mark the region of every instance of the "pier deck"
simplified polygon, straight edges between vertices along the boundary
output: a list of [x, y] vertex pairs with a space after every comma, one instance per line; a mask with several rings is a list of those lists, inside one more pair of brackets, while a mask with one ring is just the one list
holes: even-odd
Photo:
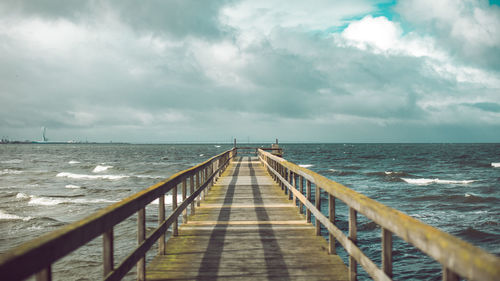
[[168, 240], [165, 255], [158, 255], [148, 266], [146, 273], [146, 280], [349, 280], [347, 268], [338, 255], [329, 255], [327, 242], [322, 238], [315, 235], [314, 227], [306, 222], [305, 217], [299, 214], [298, 210], [268, 174], [258, 158], [240, 157], [234, 160], [211, 189], [193, 215], [189, 216], [188, 221], [180, 226], [178, 236], [172, 237]]

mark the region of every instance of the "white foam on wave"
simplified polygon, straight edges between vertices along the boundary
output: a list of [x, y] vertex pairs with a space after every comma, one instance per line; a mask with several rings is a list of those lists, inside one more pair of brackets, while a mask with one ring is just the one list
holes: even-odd
[[2, 169], [4, 170], [0, 171], [0, 175], [9, 174], [21, 174], [22, 172], [22, 171], [10, 169]]
[[81, 174], [77, 174], [65, 172], [61, 172], [56, 175], [58, 177], [65, 177], [75, 179], [79, 179], [96, 180], [100, 179], [117, 180], [125, 178], [126, 178], [130, 177], [126, 175], [93, 175]]
[[[166, 195], [165, 196], [165, 204], [167, 205], [171, 205], [173, 201], [172, 202], [173, 196], [170, 194]], [[183, 202], [182, 195], [177, 195], [177, 203], [179, 203]], [[155, 199], [155, 200], [150, 203], [158, 205], [159, 203], [159, 199]]]
[[333, 169], [329, 169], [329, 171], [334, 172], [339, 172], [337, 170]]
[[23, 217], [16, 215], [9, 214], [4, 212], [1, 209], [0, 212], [0, 220], [20, 220], [27, 221], [33, 219], [33, 217]]
[[113, 168], [113, 166], [99, 165], [97, 165], [93, 170], [92, 172], [95, 173], [99, 173], [107, 170], [111, 168]]
[[81, 187], [81, 186], [69, 184], [65, 186], [65, 188], [72, 189], [80, 189]]
[[6, 164], [19, 164], [23, 162], [23, 160], [21, 159], [12, 159], [10, 160], [5, 160], [1, 161], [1, 163]]
[[31, 198], [27, 195], [23, 193], [19, 193], [16, 195], [16, 199], [21, 199], [19, 200], [28, 199]]
[[167, 178], [165, 176], [161, 176], [147, 175], [136, 175], [133, 177], [142, 178], [157, 179], [163, 179]]
[[81, 162], [74, 160], [72, 160], [67, 163], [72, 165], [75, 164], [80, 164]]
[[119, 201], [113, 200], [104, 199], [96, 198], [98, 199], [72, 198], [61, 198], [43, 197], [32, 195], [27, 195], [23, 193], [18, 193], [16, 197], [18, 199], [22, 199], [24, 200], [29, 199], [28, 204], [31, 205], [48, 206], [52, 206], [61, 204], [65, 203], [82, 204], [105, 203], [115, 203]]
[[495, 168], [500, 168], [500, 162], [495, 163], [494, 161], [492, 164], [491, 162], [491, 166]]
[[421, 179], [403, 178], [402, 179], [402, 180], [410, 184], [419, 185], [442, 184], [469, 184], [475, 182], [475, 180], [441, 180], [437, 178], [433, 179], [419, 178]]
[[299, 164], [299, 166], [305, 168], [309, 168], [315, 166], [312, 164]]

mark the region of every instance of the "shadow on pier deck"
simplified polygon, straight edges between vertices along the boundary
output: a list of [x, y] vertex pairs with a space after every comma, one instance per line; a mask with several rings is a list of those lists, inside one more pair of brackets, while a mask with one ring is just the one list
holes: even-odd
[[189, 216], [187, 223], [180, 226], [178, 236], [170, 238], [167, 243], [165, 255], [158, 255], [146, 269], [146, 280], [348, 280], [347, 268], [338, 255], [328, 255], [328, 245], [324, 239], [315, 235], [315, 228], [306, 222], [305, 216], [299, 214], [296, 205], [292, 203], [270, 176], [258, 158], [240, 157], [232, 163], [212, 188], [194, 215]]

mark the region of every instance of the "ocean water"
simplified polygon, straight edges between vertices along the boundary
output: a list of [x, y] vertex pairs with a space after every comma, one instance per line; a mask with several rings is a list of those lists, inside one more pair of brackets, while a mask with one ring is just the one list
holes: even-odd
[[[500, 255], [500, 144], [282, 144], [285, 159], [308, 168], [374, 199], [461, 238], [494, 254]], [[102, 208], [127, 197], [181, 170], [188, 168], [230, 148], [232, 145], [165, 145], [45, 144], [18, 145], [0, 145], [0, 253], [4, 253], [15, 246], [77, 220], [81, 219]], [[102, 276], [102, 238], [97, 238], [86, 246], [54, 264], [54, 280], [94, 280]], [[440, 280], [440, 265], [395, 237], [394, 246], [394, 275], [397, 280]], [[358, 222], [358, 244], [376, 263], [380, 264], [380, 228], [359, 214]], [[136, 222], [134, 216], [115, 227], [115, 261], [121, 261], [136, 244]], [[347, 232], [347, 208], [339, 202], [337, 206], [338, 227]], [[147, 227], [151, 229], [156, 226], [157, 203], [147, 207]], [[338, 247], [339, 253], [346, 262], [347, 255]], [[366, 279], [366, 275], [360, 268], [360, 280]], [[125, 279], [131, 280], [135, 277], [132, 271]], [[167, 204], [171, 204], [171, 197], [166, 197]], [[326, 213], [326, 205], [321, 208]]]

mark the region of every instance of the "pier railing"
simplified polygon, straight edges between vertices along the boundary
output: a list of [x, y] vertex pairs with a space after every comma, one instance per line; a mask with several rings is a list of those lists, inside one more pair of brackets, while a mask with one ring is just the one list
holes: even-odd
[[[232, 149], [211, 158], [204, 162], [189, 169], [176, 173], [167, 179], [106, 208], [84, 219], [66, 226], [60, 229], [28, 242], [14, 249], [0, 257], [0, 280], [22, 280], [36, 273], [36, 279], [40, 281], [48, 281], [52, 279], [51, 267], [54, 262], [83, 246], [98, 236], [103, 236], [103, 264], [104, 280], [119, 280], [129, 272], [133, 267], [137, 265], [137, 280], [145, 280], [145, 254], [158, 241], [159, 254], [165, 254], [165, 233], [171, 227], [173, 236], [178, 235], [178, 217], [183, 213], [183, 221], [187, 222], [187, 208], [191, 207], [191, 214], [195, 214], [195, 204], [199, 205], [202, 196], [227, 166], [229, 162], [236, 154], [236, 149]], [[128, 256], [115, 267], [114, 256], [114, 242], [113, 227], [137, 213], [137, 221], [138, 245]], [[159, 202], [158, 213], [158, 227], [146, 236], [146, 206], [157, 198]], [[165, 219], [165, 196], [168, 192], [172, 192], [172, 214]], [[182, 203], [177, 203], [178, 186], [182, 189]], [[189, 197], [187, 191], [189, 183]]]
[[[500, 258], [488, 253], [483, 250], [447, 233], [441, 231], [401, 212], [384, 205], [320, 175], [262, 150], [258, 150], [259, 157], [273, 177], [294, 202], [299, 205], [301, 214], [305, 205], [307, 222], [311, 222], [311, 214], [315, 219], [316, 234], [321, 236], [321, 224], [329, 231], [329, 253], [335, 253], [335, 241], [339, 242], [349, 254], [349, 274], [350, 280], [356, 280], [358, 262], [374, 280], [392, 280], [392, 250], [392, 235], [395, 234], [438, 262], [442, 265], [442, 280], [458, 280], [462, 278], [470, 280], [500, 280]], [[357, 216], [358, 212], [380, 226], [381, 230], [381, 253], [382, 266], [378, 267], [358, 246], [357, 239]], [[349, 207], [349, 235], [344, 234], [335, 224], [335, 203], [337, 198], [342, 201]], [[326, 193], [328, 200], [328, 217], [321, 213], [321, 193]], [[314, 205], [311, 196], [313, 188], [315, 195]]]

